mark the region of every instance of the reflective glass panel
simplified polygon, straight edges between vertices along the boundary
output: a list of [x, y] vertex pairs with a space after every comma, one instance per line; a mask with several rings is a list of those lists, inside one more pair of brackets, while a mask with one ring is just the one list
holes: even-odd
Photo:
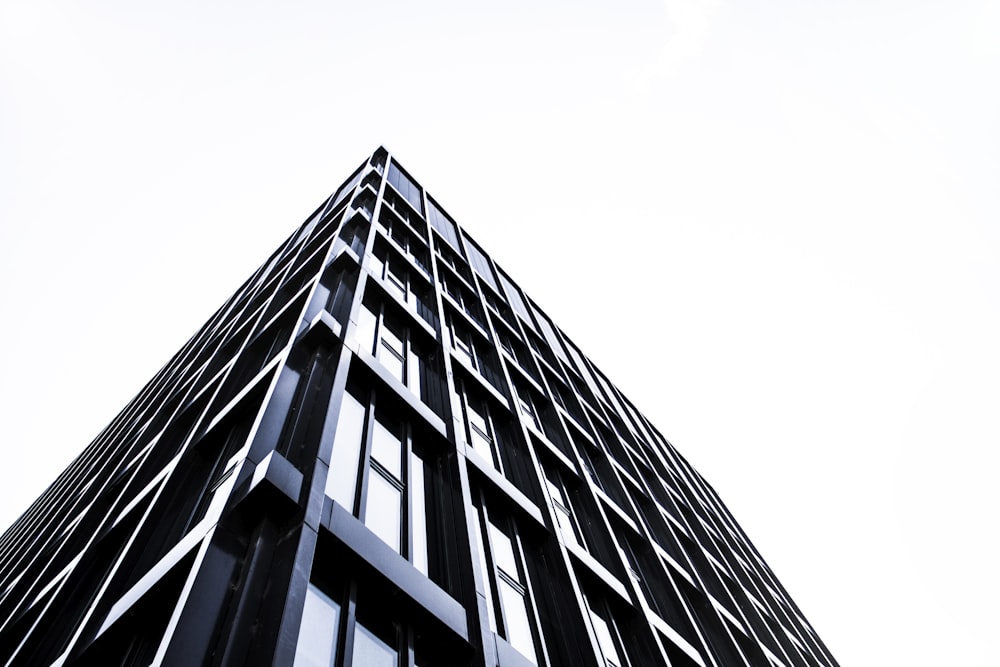
[[359, 343], [361, 349], [370, 354], [373, 350], [377, 317], [367, 307], [362, 306], [358, 316], [357, 328], [355, 335], [356, 339]]
[[401, 515], [401, 490], [379, 472], [373, 469], [368, 484], [368, 491], [364, 522], [371, 530], [396, 551], [400, 552]]
[[501, 578], [498, 583], [501, 600], [505, 617], [507, 640], [513, 647], [533, 662], [537, 662], [535, 654], [533, 638], [525, 599], [522, 594]]
[[406, 289], [406, 278], [401, 266], [398, 265], [398, 260], [390, 260], [386, 266], [385, 278], [388, 284], [396, 289], [399, 294], [405, 299]]
[[379, 346], [377, 352], [377, 357], [381, 364], [400, 382], [404, 382], [404, 364], [403, 355], [396, 353], [384, 340]]
[[470, 342], [464, 339], [462, 334], [453, 329], [452, 334], [454, 348], [458, 354], [467, 364], [473, 368], [477, 368], [473, 360], [472, 349]]
[[382, 340], [386, 348], [394, 352], [399, 356], [402, 357], [404, 353], [404, 346], [402, 338], [399, 336], [388, 327], [383, 327], [381, 334]]
[[487, 606], [487, 611], [489, 626], [492, 631], [496, 632], [496, 625], [494, 616], [493, 599], [490, 571], [487, 564], [485, 547], [481, 529], [481, 525], [477, 517], [475, 529], [472, 532], [476, 544], [480, 570], [483, 576], [483, 581], [485, 589], [486, 597], [490, 602]]
[[490, 524], [490, 537], [492, 542], [494, 562], [497, 567], [501, 569], [509, 576], [516, 581], [520, 581], [513, 545], [510, 538], [494, 525]]
[[310, 583], [306, 596], [293, 667], [331, 667], [336, 657], [336, 640], [340, 606]]
[[407, 383], [412, 392], [421, 398], [425, 397], [422, 389], [421, 370], [422, 361], [416, 349], [411, 346], [410, 353], [407, 358]]
[[410, 501], [412, 536], [412, 547], [411, 562], [421, 573], [428, 574], [427, 533], [427, 519], [426, 514], [424, 462], [414, 454], [411, 458], [410, 483]]
[[606, 622], [598, 615], [591, 610], [591, 617], [595, 633], [607, 667], [619, 667], [621, 661], [616, 648], [609, 628]]
[[325, 490], [325, 494], [353, 513], [365, 414], [365, 408], [350, 393], [345, 393], [343, 397]]
[[487, 422], [481, 411], [482, 406], [470, 400], [467, 405], [467, 413], [470, 424], [484, 433], [488, 433]]
[[397, 650], [377, 637], [370, 631], [358, 622], [354, 639], [353, 665], [360, 667], [396, 667], [399, 663]]
[[492, 444], [490, 440], [474, 426], [470, 428], [470, 443], [474, 451], [489, 463], [495, 466], [496, 465], [493, 457]]
[[377, 418], [374, 423], [372, 434], [372, 457], [376, 460], [398, 480], [402, 480], [401, 467], [401, 441], [397, 431], [391, 429], [385, 425]]

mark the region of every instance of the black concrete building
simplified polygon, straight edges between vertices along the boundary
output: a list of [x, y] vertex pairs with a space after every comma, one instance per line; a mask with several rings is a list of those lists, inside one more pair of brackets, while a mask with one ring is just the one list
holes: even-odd
[[384, 149], [379, 149], [289, 237], [138, 394], [0, 540], [0, 665], [194, 666], [198, 665], [595, 667], [832, 666], [837, 664], [711, 487], [587, 357]]

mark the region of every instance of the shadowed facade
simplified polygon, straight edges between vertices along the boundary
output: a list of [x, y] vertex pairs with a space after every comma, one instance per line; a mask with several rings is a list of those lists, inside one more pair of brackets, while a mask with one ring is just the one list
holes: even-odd
[[713, 490], [662, 435], [386, 150], [380, 148], [295, 231], [160, 371], [0, 539], [0, 665], [130, 666], [265, 665], [307, 667], [455, 666], [682, 667], [834, 667], [835, 661]]

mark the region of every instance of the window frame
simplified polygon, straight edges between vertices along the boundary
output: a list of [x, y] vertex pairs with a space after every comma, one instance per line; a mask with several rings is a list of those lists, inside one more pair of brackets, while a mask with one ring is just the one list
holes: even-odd
[[[430, 577], [429, 570], [431, 536], [428, 526], [430, 519], [427, 510], [427, 480], [423, 466], [429, 464], [429, 459], [418, 451], [421, 447], [414, 436], [414, 427], [409, 419], [392, 417], [396, 424], [387, 424], [386, 415], [393, 415], [394, 410], [381, 406], [375, 389], [367, 389], [365, 398], [359, 397], [355, 391], [345, 390], [345, 398], [350, 395], [363, 409], [359, 449], [354, 475], [354, 494], [351, 507], [347, 509], [373, 533], [426, 576]], [[387, 542], [367, 520], [372, 490], [372, 475], [377, 475], [399, 492], [398, 547]], [[377, 424], [399, 439], [398, 462], [399, 470], [398, 476], [389, 468], [392, 462], [379, 460], [375, 451]], [[336, 463], [338, 441], [335, 435], [333, 452], [331, 456], [331, 469]], [[333, 498], [327, 489], [323, 492], [328, 497]]]
[[[550, 469], [544, 471], [545, 486], [554, 510], [557, 523], [556, 527], [563, 536], [565, 541], [569, 541], [585, 551], [589, 550], [570, 492], [563, 479], [556, 471]], [[568, 525], [564, 525], [560, 518], [564, 518]]]
[[[358, 315], [358, 321], [355, 333], [355, 339], [363, 350], [374, 359], [395, 379], [410, 390], [419, 399], [424, 399], [421, 392], [420, 369], [422, 357], [414, 344], [414, 326], [408, 322], [405, 316], [387, 311], [391, 311], [381, 299], [373, 300], [367, 299], [361, 305], [362, 310], [374, 316], [374, 325], [362, 324], [363, 312]], [[400, 363], [401, 375], [383, 361], [382, 350]], [[386, 331], [403, 344], [402, 353], [395, 349], [384, 335]], [[367, 335], [371, 329], [371, 341], [363, 340], [362, 333]], [[377, 304], [377, 312], [372, 308]]]
[[[515, 523], [511, 517], [498, 513], [491, 513], [481, 495], [475, 513], [477, 547], [481, 549], [479, 564], [487, 570], [483, 574], [491, 627], [515, 650], [532, 663], [544, 667], [548, 662], [533, 590], [525, 561], [523, 544]], [[523, 646], [522, 640], [511, 637], [512, 629], [511, 621], [513, 610], [508, 609], [501, 591], [501, 584], [521, 597], [524, 603], [524, 611], [530, 635], [530, 647], [533, 655], [526, 655], [519, 646]], [[494, 531], [509, 539], [515, 572], [509, 572], [497, 562], [497, 548]]]
[[[493, 466], [499, 473], [504, 474], [504, 468], [498, 445], [497, 432], [494, 415], [489, 404], [489, 400], [473, 392], [470, 394], [468, 387], [462, 385], [459, 391], [463, 413], [466, 441], [470, 449]], [[482, 436], [481, 440], [489, 447], [490, 453], [489, 459], [476, 446], [473, 441], [473, 430]], [[474, 424], [469, 414], [475, 414], [482, 418], [486, 431]], [[473, 402], [482, 406], [482, 411], [472, 406]]]

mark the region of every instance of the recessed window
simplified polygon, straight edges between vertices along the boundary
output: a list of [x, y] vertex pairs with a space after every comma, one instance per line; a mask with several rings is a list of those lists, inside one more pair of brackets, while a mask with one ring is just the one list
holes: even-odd
[[311, 582], [307, 591], [293, 667], [331, 667], [336, 659], [336, 647], [341, 607]]
[[479, 525], [480, 534], [476, 536], [480, 552], [480, 566], [486, 570], [484, 574], [488, 597], [491, 598], [490, 617], [491, 624], [511, 646], [532, 662], [538, 664], [536, 649], [539, 633], [524, 562], [522, 558], [518, 535], [513, 522], [501, 515], [491, 515], [484, 505], [480, 508]]
[[502, 471], [499, 453], [497, 449], [496, 431], [491, 410], [487, 402], [474, 393], [466, 391], [463, 395], [463, 404], [466, 419], [468, 442], [472, 449], [484, 460], [495, 468]]
[[[408, 559], [421, 572], [428, 575], [428, 530], [426, 477], [429, 464], [414, 441], [411, 425], [394, 417], [395, 410], [387, 408], [373, 410], [373, 396], [363, 403], [348, 391], [343, 398], [325, 494], [359, 516], [368, 528], [395, 551]], [[362, 454], [366, 449], [368, 453], [367, 465], [361, 465]], [[355, 502], [358, 488], [363, 489], [361, 502]]]
[[596, 598], [588, 598], [588, 609], [592, 627], [601, 654], [602, 664], [606, 667], [628, 667], [628, 662], [624, 658], [626, 652], [619, 632], [613, 621], [613, 617], [604, 601]]
[[353, 666], [362, 667], [396, 667], [399, 663], [399, 653], [397, 649], [382, 640], [358, 622], [354, 638]]
[[390, 165], [388, 171], [388, 180], [392, 185], [406, 200], [416, 211], [422, 215], [423, 211], [422, 194], [418, 185], [397, 167], [394, 161]]
[[540, 425], [537, 408], [531, 395], [530, 390], [525, 387], [515, 384], [515, 398], [520, 412], [529, 425], [533, 426], [536, 430], [540, 429]]
[[356, 337], [363, 351], [374, 356], [387, 371], [397, 380], [408, 387], [420, 397], [422, 394], [421, 369], [423, 365], [421, 357], [412, 340], [410, 328], [402, 325], [406, 318], [393, 317], [377, 304], [362, 306], [357, 319]]
[[558, 474], [550, 470], [546, 475], [545, 480], [549, 496], [551, 500], [558, 529], [567, 542], [586, 548], [579, 525], [570, 500], [570, 495]]

